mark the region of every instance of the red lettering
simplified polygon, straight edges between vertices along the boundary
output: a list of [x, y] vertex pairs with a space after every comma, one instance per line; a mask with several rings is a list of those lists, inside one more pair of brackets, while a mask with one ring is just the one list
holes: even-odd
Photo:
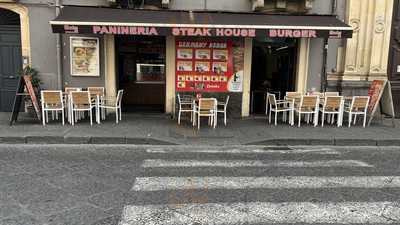
[[278, 30], [277, 32], [277, 36], [280, 37], [285, 37], [285, 31], [283, 30]]
[[299, 38], [300, 36], [301, 38], [301, 31], [297, 30], [294, 30], [293, 33], [293, 37]]
[[248, 33], [248, 36], [251, 37], [255, 37], [256, 35], [256, 30], [254, 29], [250, 29]]
[[309, 30], [308, 35], [308, 37], [316, 38], [317, 36], [316, 31], [314, 30]]
[[101, 27], [99, 26], [93, 26], [93, 33], [97, 34], [97, 33], [101, 31]]
[[121, 27], [120, 32], [120, 34], [127, 34], [125, 35], [129, 34], [129, 27]]
[[272, 37], [277, 37], [277, 31], [275, 30], [269, 30], [269, 36]]
[[172, 30], [172, 34], [175, 36], [179, 36], [180, 33], [179, 28], [173, 28]]
[[145, 35], [145, 28], [143, 27], [138, 27], [137, 30], [137, 34], [140, 35]]
[[293, 30], [285, 30], [285, 34], [286, 32], [285, 36], [288, 37], [293, 37], [292, 34], [293, 36], [292, 31]]
[[240, 36], [241, 32], [240, 34], [240, 29], [233, 29], [233, 36], [237, 37]]
[[149, 33], [149, 35], [158, 35], [158, 32], [156, 28], [152, 27], [151, 26]]
[[225, 29], [224, 34], [226, 36], [232, 36], [233, 34], [233, 33], [232, 29]]
[[103, 26], [100, 33], [103, 34], [107, 34], [108, 32], [107, 27], [105, 26]]
[[216, 36], [224, 36], [224, 29], [216, 29]]

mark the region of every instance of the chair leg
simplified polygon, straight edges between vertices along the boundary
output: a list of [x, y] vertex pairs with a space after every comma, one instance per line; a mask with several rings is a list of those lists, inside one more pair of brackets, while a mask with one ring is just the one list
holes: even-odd
[[71, 120], [72, 125], [74, 126], [75, 122], [75, 117], [74, 119], [75, 114], [73, 110], [71, 109], [73, 111], [70, 112]]
[[90, 110], [89, 109], [88, 114], [89, 112], [90, 122], [91, 127], [93, 125], [92, 116], [92, 111]]
[[122, 109], [123, 108], [119, 107], [119, 119], [121, 122], [122, 118]]
[[115, 109], [116, 122], [118, 125], [119, 118], [118, 113], [118, 109]]
[[368, 114], [364, 113], [364, 118], [363, 125], [364, 129], [366, 127], [366, 123], [367, 115]]
[[350, 127], [352, 122], [352, 115], [353, 114], [349, 113], [349, 119], [348, 117], [349, 122], [348, 123], [348, 127]]
[[61, 112], [62, 122], [63, 127], [65, 124], [64, 112], [64, 108]]
[[277, 125], [277, 116], [278, 112], [276, 111], [275, 110], [275, 114], [274, 123], [276, 127]]
[[[323, 128], [324, 126], [325, 114], [326, 113], [322, 112], [322, 115], [321, 122], [322, 120], [321, 125]], [[328, 118], [329, 118], [329, 117], [328, 116]]]
[[197, 119], [198, 125], [197, 123], [198, 127], [198, 131], [200, 128], [200, 115], [198, 113], [198, 117]]
[[178, 125], [180, 125], [181, 113], [180, 109], [178, 112]]
[[298, 120], [298, 127], [300, 127], [301, 119], [301, 113], [299, 113]]
[[357, 114], [355, 114], [354, 117], [354, 123], [353, 123], [355, 126], [357, 118]]
[[42, 118], [43, 126], [47, 125], [46, 124], [45, 114], [45, 110], [43, 108], [42, 110]]
[[269, 125], [271, 122], [271, 118], [272, 110], [270, 108], [269, 113]]
[[227, 115], [225, 110], [224, 112], [224, 124], [226, 127], [227, 123]]

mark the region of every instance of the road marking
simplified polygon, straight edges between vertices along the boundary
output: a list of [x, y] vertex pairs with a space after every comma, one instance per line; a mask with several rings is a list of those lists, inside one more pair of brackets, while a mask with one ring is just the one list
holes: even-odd
[[204, 153], [218, 153], [241, 154], [255, 154], [253, 153], [262, 154], [301, 154], [308, 153], [319, 154], [336, 155], [340, 155], [340, 152], [332, 149], [327, 148], [315, 149], [302, 149], [280, 150], [275, 150], [253, 149], [255, 148], [247, 149], [224, 149], [202, 148], [195, 149], [179, 148], [175, 148], [171, 149], [165, 148], [151, 148], [146, 150], [147, 153]]
[[152, 191], [175, 190], [198, 189], [257, 189], [261, 188], [278, 189], [320, 188], [400, 188], [400, 176], [391, 177], [385, 176], [368, 176], [330, 177], [291, 176], [285, 177], [137, 177], [132, 189], [134, 191]]
[[[310, 224], [314, 223], [327, 224], [333, 223], [338, 224], [372, 224], [376, 223], [385, 224], [389, 224], [399, 222], [399, 208], [397, 202], [351, 202], [329, 203], [293, 202], [274, 203], [264, 202], [251, 202], [245, 203], [240, 202], [238, 203], [218, 203], [167, 205], [130, 205], [125, 207], [122, 215], [122, 219], [119, 225], [137, 225], [141, 224], [146, 225], [167, 225], [172, 224], [176, 225], [201, 224], [225, 225], [263, 223], [279, 224], [294, 223], [305, 223]], [[396, 208], [396, 210], [383, 212], [389, 205]]]
[[228, 168], [239, 167], [374, 167], [374, 166], [364, 162], [356, 160], [330, 160], [308, 161], [271, 160], [175, 160], [153, 159], [146, 159], [141, 167], [147, 168], [152, 167], [152, 168], [159, 167], [224, 167]]

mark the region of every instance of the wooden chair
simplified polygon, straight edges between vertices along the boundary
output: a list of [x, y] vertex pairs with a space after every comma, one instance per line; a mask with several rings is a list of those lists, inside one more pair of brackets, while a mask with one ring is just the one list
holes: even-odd
[[[105, 96], [105, 88], [103, 87], [89, 87], [88, 86], [87, 91], [89, 91], [92, 101], [97, 104], [103, 104], [103, 100]], [[99, 121], [101, 116], [106, 114], [106, 110], [103, 108], [96, 113], [96, 119], [98, 123]]]
[[178, 124], [182, 123], [181, 122], [181, 114], [184, 113], [190, 113], [191, 118], [191, 122], [193, 122], [194, 112], [194, 97], [191, 95], [180, 95], [179, 92], [177, 96], [178, 100], [178, 108], [179, 106], [178, 113]]
[[344, 112], [348, 113], [349, 119], [349, 123], [348, 125], [350, 128], [352, 120], [352, 116], [354, 115], [354, 123], [352, 124], [355, 124], [357, 119], [357, 115], [364, 115], [363, 126], [364, 127], [366, 126], [366, 122], [368, 107], [370, 99], [370, 97], [368, 96], [354, 96], [352, 99], [351, 105], [345, 107]]
[[217, 114], [219, 113], [223, 113], [224, 115], [224, 124], [226, 127], [227, 121], [227, 107], [229, 102], [230, 96], [228, 95], [225, 100], [224, 102], [218, 102], [217, 105]]
[[[113, 98], [103, 99], [103, 101], [99, 106], [100, 112], [101, 110], [102, 109], [111, 109], [115, 110], [116, 121], [117, 125], [122, 119], [122, 104], [123, 90], [119, 90], [117, 94], [116, 98]], [[105, 119], [105, 114], [104, 115], [103, 113], [102, 118]]]
[[276, 100], [276, 98], [275, 94], [267, 93], [267, 104], [269, 104], [269, 113], [268, 117], [269, 119], [269, 123], [271, 123], [272, 113], [273, 111], [275, 114], [274, 121], [275, 127], [277, 124], [277, 115], [279, 112], [283, 112], [283, 121], [286, 121], [286, 113], [289, 112], [289, 123], [290, 125], [294, 125], [294, 105], [295, 99], [287, 100]]
[[[215, 128], [217, 124], [217, 100], [214, 98], [200, 98], [198, 107], [195, 107], [194, 113], [197, 114], [197, 125], [199, 130], [200, 128], [200, 118], [203, 117], [208, 117], [209, 119], [209, 125], [212, 125], [214, 129]], [[195, 124], [195, 121], [193, 121], [193, 124]]]
[[332, 124], [334, 120], [334, 116], [336, 115], [338, 116], [337, 121], [337, 125], [338, 127], [342, 126], [343, 106], [343, 97], [341, 96], [326, 96], [324, 100], [323, 106], [320, 110], [322, 114], [322, 127], [324, 126], [325, 116], [325, 114], [330, 115], [332, 116], [329, 118], [328, 116], [328, 123], [330, 119]]
[[90, 124], [93, 125], [92, 112], [93, 108], [95, 108], [91, 100], [90, 95], [88, 91], [72, 91], [71, 94], [71, 121], [72, 125], [74, 125], [78, 118], [77, 117], [78, 115], [74, 112], [83, 112], [87, 111], [89, 115], [90, 119]]
[[48, 112], [51, 111], [52, 113], [53, 120], [54, 120], [54, 116], [53, 112], [56, 112], [56, 119], [58, 119], [58, 112], [61, 111], [62, 126], [63, 125], [65, 124], [64, 119], [64, 108], [65, 110], [62, 94], [62, 92], [58, 90], [43, 90], [45, 91], [41, 91], [41, 95], [42, 113], [42, 121], [44, 126], [48, 120]]
[[65, 95], [64, 96], [64, 102], [66, 107], [67, 113], [68, 123], [69, 121], [72, 125], [71, 117], [72, 119], [71, 112], [72, 114], [71, 97], [71, 92], [74, 91], [82, 91], [82, 88], [76, 87], [65, 87], [64, 90]]
[[319, 96], [317, 95], [313, 95], [315, 96], [302, 96], [299, 104], [298, 107], [295, 108], [295, 110], [298, 114], [298, 127], [300, 127], [301, 123], [301, 115], [303, 114], [307, 115], [307, 123], [309, 123], [310, 115], [314, 115], [314, 126], [317, 126], [318, 124], [319, 101]]

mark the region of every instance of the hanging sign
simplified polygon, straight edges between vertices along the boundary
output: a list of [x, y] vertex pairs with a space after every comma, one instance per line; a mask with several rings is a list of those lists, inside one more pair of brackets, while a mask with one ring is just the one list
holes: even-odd
[[233, 74], [232, 61], [232, 41], [182, 41], [180, 40], [176, 42], [176, 90], [179, 91], [214, 92], [228, 92], [228, 82], [231, 78]]

